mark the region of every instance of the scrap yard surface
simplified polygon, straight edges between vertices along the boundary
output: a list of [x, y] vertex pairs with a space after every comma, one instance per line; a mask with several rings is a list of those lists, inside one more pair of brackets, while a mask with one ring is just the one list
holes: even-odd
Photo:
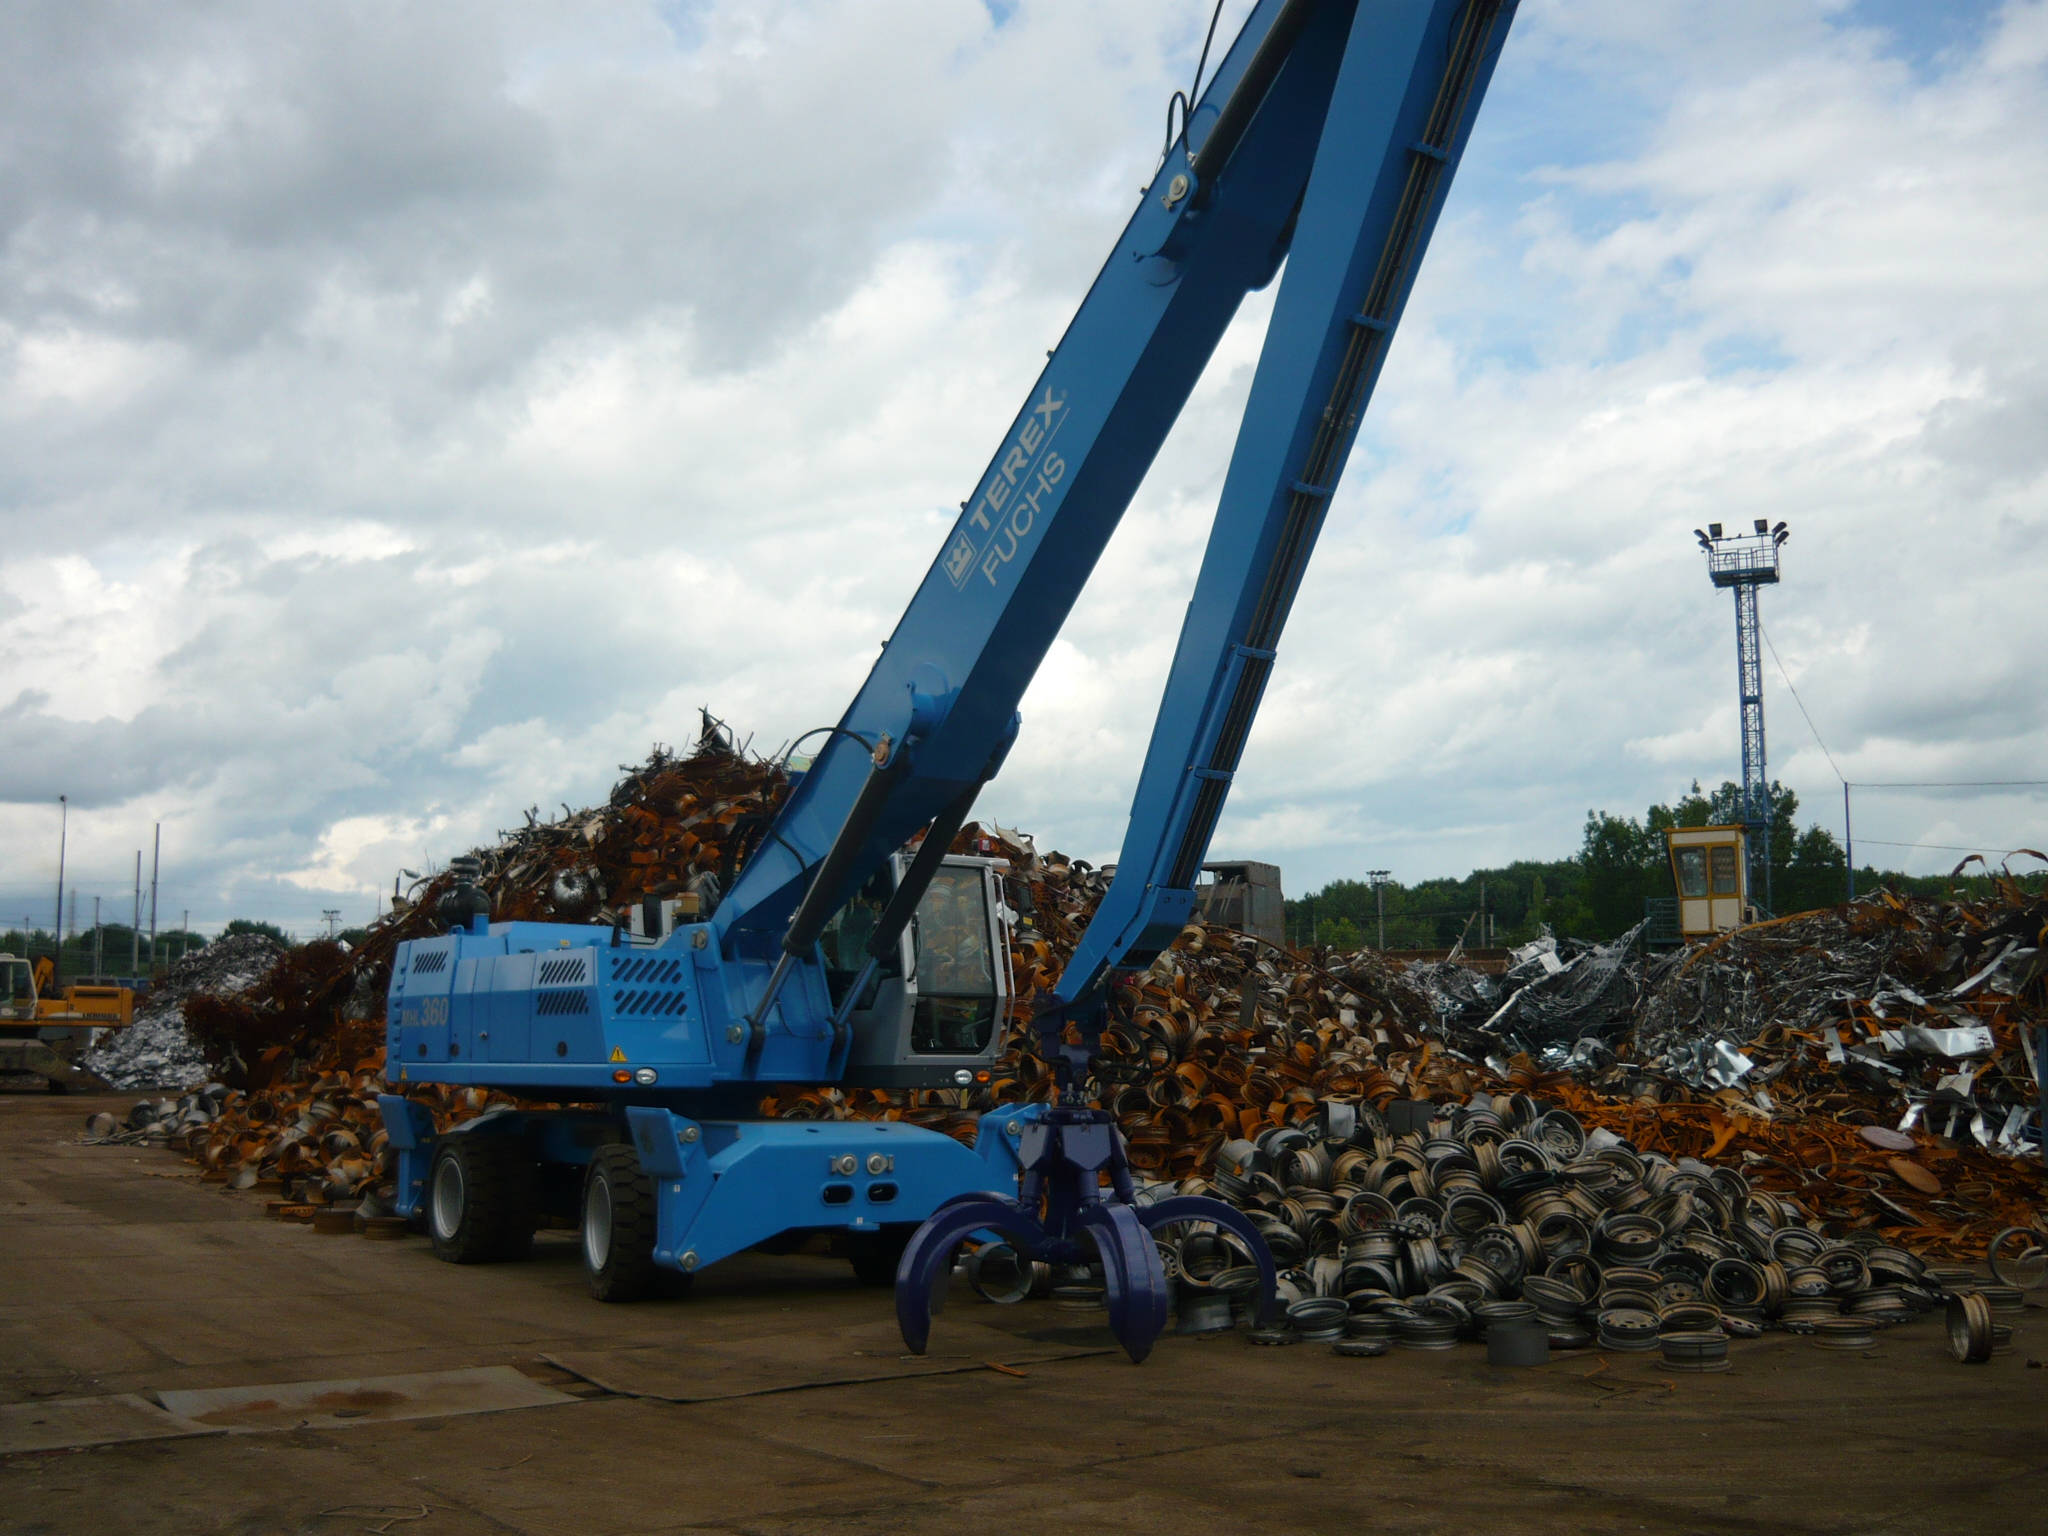
[[[90, 79], [45, 69], [0, 181], [65, 189], [8, 201], [24, 301], [0, 315], [0, 463], [14, 432], [27, 575], [0, 587], [11, 736], [0, 890], [41, 906], [0, 942], [0, 1536], [1035, 1532], [1930, 1536], [2048, 1529], [2048, 898], [2039, 752], [2005, 664], [2029, 654], [2039, 464], [2005, 445], [2036, 347], [2016, 328], [2009, 379], [1982, 339], [2028, 306], [1976, 279], [2035, 267], [1989, 240], [2040, 179], [1996, 180], [2008, 143], [2048, 142], [1997, 103], [2048, 56], [2048, 0], [1896, 54], [1982, 73], [1880, 113], [1911, 133], [1839, 132], [1845, 60], [1900, 70], [1867, 6], [1804, 7], [1826, 53], [1744, 7], [1713, 23], [1758, 51], [1746, 82], [1702, 24], [1539, 6], [1509, 53], [1519, 0], [1268, 0], [1120, 7], [926, 5], [696, 8], [467, 27], [406, 41], [408, 6], [322, 17], [281, 55], [337, 59], [375, 88], [352, 100], [265, 58], [301, 7], [123, 60], [125, 25], [31, 27], [93, 56]], [[1741, 779], [1624, 817], [1588, 808], [1579, 852], [1414, 883], [1354, 864], [1544, 851], [1584, 806], [1708, 763], [1694, 629], [1634, 528], [1697, 506], [1710, 583], [1736, 600]], [[1768, 770], [1767, 655], [1841, 792], [1841, 843]], [[1816, 503], [1813, 601], [1772, 641], [1757, 605], [1791, 532], [1774, 499]], [[1879, 301], [1863, 252], [1913, 245], [1847, 213], [1862, 198], [1961, 243]], [[1099, 214], [1126, 220], [1063, 330], [1040, 290]], [[1087, 158], [1144, 79], [1163, 88], [1133, 159]], [[1449, 266], [1394, 346], [1468, 148]], [[146, 810], [152, 861], [135, 850], [123, 928], [104, 876]], [[54, 891], [28, 853], [33, 804], [53, 807]], [[604, 793], [593, 753], [663, 733]], [[1917, 360], [1879, 316], [1957, 327]], [[228, 425], [216, 441], [162, 413], [176, 396]], [[1947, 876], [1858, 867], [1860, 840]], [[1501, 59], [1505, 113], [1474, 132]], [[874, 604], [915, 578], [893, 628]]]
[[[2010, 1350], [1974, 1368], [1952, 1360], [1938, 1314], [1882, 1333], [1873, 1349], [1844, 1356], [1782, 1332], [1736, 1343], [1721, 1375], [1667, 1375], [1650, 1355], [1570, 1351], [1533, 1370], [1493, 1369], [1471, 1348], [1348, 1360], [1315, 1343], [1262, 1349], [1239, 1330], [1196, 1339], [1168, 1335], [1142, 1368], [1109, 1351], [1108, 1333], [1049, 1301], [987, 1307], [956, 1283], [926, 1362], [903, 1361], [886, 1291], [859, 1288], [845, 1264], [820, 1257], [750, 1255], [705, 1275], [689, 1296], [625, 1308], [590, 1302], [569, 1234], [544, 1235], [527, 1264], [453, 1267], [434, 1262], [423, 1238], [381, 1243], [264, 1219], [261, 1194], [224, 1191], [172, 1150], [79, 1143], [81, 1116], [131, 1102], [17, 1094], [0, 1097], [0, 1277], [5, 1277], [0, 1434], [40, 1448], [0, 1455], [0, 1532], [481, 1533], [1004, 1531], [1033, 1518], [1128, 1531], [1952, 1532], [1959, 1524], [2030, 1530], [2048, 1486], [2038, 1431], [2048, 1386], [2048, 1322], [2029, 1304]], [[216, 1392], [311, 1382], [340, 1388], [292, 1417], [247, 1410], [281, 1395]], [[467, 1374], [505, 1366], [538, 1389], [503, 1407]], [[227, 1407], [171, 1422], [158, 1403], [204, 1392]], [[471, 1398], [437, 1401], [426, 1377], [451, 1377]], [[63, 1407], [83, 1398], [109, 1407], [82, 1419]]]

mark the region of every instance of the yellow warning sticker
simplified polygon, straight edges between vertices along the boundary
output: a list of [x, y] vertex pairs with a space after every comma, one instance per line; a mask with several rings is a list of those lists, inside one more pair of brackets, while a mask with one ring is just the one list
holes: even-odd
[[621, 1047], [615, 1046], [612, 1051], [609, 1060], [613, 1063], [623, 1063], [627, 1061], [627, 1058]]

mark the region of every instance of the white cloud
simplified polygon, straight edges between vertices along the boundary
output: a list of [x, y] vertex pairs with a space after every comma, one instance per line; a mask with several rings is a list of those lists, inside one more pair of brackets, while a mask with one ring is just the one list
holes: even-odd
[[[1149, 173], [1165, 92], [1186, 79], [1209, 7], [1023, 3], [1001, 26], [974, 0], [728, 0], [670, 14], [651, 5], [318, 9], [81, 6], [33, 7], [0, 71], [0, 757], [0, 912], [55, 880], [50, 801], [69, 791], [81, 889], [121, 890], [157, 816], [195, 916], [269, 915], [308, 929], [321, 905], [367, 906], [394, 866], [447, 855], [538, 805], [589, 800], [653, 740], [686, 741], [705, 703], [770, 747], [840, 713]], [[1692, 525], [1784, 516], [1795, 533], [1765, 621], [1844, 771], [1865, 779], [2038, 777], [2048, 733], [2034, 660], [2048, 645], [2037, 594], [2048, 559], [2048, 347], [2047, 6], [2017, 3], [1934, 44], [1865, 26], [1854, 9], [1674, 0], [1528, 0], [1297, 608], [1217, 849], [1278, 858], [1293, 889], [1383, 865], [1408, 878], [1571, 848], [1587, 807], [1632, 808], [1735, 772], [1731, 617], [1698, 568]], [[1026, 731], [984, 810], [1077, 854], [1114, 857], [1271, 294], [1249, 301], [1025, 701]], [[2048, 803], [2027, 797], [1871, 800], [1872, 839], [2048, 841]], [[1839, 797], [1774, 669], [1766, 676], [1774, 763], [1822, 815]]]

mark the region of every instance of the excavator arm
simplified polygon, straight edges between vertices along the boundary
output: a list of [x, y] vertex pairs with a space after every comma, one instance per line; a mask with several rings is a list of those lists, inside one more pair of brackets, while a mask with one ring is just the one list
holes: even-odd
[[[727, 956], [779, 961], [754, 1013], [764, 1015], [787, 966], [811, 953], [827, 921], [917, 831], [943, 848], [1016, 737], [1018, 703], [1243, 298], [1287, 268], [1141, 780], [1115, 884], [1059, 988], [1070, 1002], [1092, 992], [1116, 964], [1150, 957], [1188, 919], [1195, 877], [1251, 726], [1288, 611], [1512, 16], [1514, 0], [1261, 0], [1241, 29], [958, 517], [866, 681], [712, 919]], [[917, 862], [875, 936], [876, 954], [899, 934], [937, 860]]]
[[1144, 765], [1115, 878], [1056, 989], [1068, 1003], [1084, 997], [1119, 964], [1148, 962], [1192, 916], [1196, 880], [1275, 660], [1278, 641], [1508, 28], [1513, 4], [1375, 4], [1365, 0], [1357, 12], [1295, 229], [1292, 248]]

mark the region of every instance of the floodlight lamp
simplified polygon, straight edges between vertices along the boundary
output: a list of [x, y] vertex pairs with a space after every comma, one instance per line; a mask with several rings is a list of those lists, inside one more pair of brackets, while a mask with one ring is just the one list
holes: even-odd
[[1723, 537], [1723, 525], [1717, 522], [1708, 524], [1709, 534], [1713, 539], [1718, 540]]
[[1705, 532], [1696, 528], [1694, 532], [1700, 546], [1704, 550], [1711, 552], [1712, 544]]
[[1768, 519], [1759, 518], [1754, 520], [1754, 532], [1758, 535], [1763, 535], [1769, 531]]
[[1779, 536], [1785, 535], [1789, 525], [1781, 519], [1775, 526], [1774, 533]]

